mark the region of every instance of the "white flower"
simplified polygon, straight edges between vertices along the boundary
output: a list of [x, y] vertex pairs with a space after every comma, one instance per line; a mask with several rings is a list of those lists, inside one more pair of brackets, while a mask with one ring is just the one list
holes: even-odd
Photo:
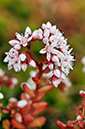
[[12, 97], [12, 98], [9, 99], [9, 102], [15, 102], [15, 104], [18, 100], [17, 99]]
[[81, 61], [84, 65], [83, 69], [82, 69], [85, 74], [85, 56], [84, 56]]
[[57, 54], [58, 52], [59, 51], [55, 50], [54, 46], [55, 48], [55, 42], [54, 42], [50, 45], [48, 42], [45, 47], [46, 48], [41, 49], [40, 52], [42, 54], [48, 53], [47, 54], [47, 59], [49, 62], [51, 58], [51, 54], [55, 54], [53, 53]]
[[81, 119], [81, 116], [79, 114], [76, 118], [77, 120]]
[[19, 33], [16, 32], [15, 34], [18, 40], [10, 40], [9, 43], [10, 44], [13, 46], [14, 46], [15, 49], [20, 50], [21, 49], [21, 45], [24, 47], [26, 47], [28, 42], [32, 39], [32, 35], [31, 37], [29, 37], [31, 34], [31, 30], [28, 26], [25, 31], [25, 35], [24, 36], [19, 34]]
[[25, 107], [28, 103], [26, 100], [21, 100], [17, 102], [17, 106], [21, 108]]
[[4, 97], [4, 96], [1, 92], [0, 94], [0, 99], [3, 99]]
[[85, 56], [84, 56], [81, 61], [85, 66]]
[[3, 77], [5, 73], [0, 67], [0, 77]]
[[[25, 61], [26, 57], [25, 54], [21, 53], [20, 55], [19, 53], [16, 49], [12, 48], [12, 50], [11, 48], [9, 52], [6, 52], [6, 56], [7, 55], [4, 60], [4, 62], [8, 62], [8, 68], [9, 70], [13, 68], [14, 68], [15, 71], [18, 72], [21, 70], [21, 67], [23, 71], [25, 71], [27, 67], [26, 63], [25, 62], [22, 66], [22, 62]], [[23, 65], [24, 65], [24, 66], [23, 67]]]

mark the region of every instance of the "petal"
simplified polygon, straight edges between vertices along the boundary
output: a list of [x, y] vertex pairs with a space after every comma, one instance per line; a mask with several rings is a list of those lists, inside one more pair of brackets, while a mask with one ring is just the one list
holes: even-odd
[[22, 53], [21, 52], [20, 56], [19, 56], [21, 61], [24, 61], [26, 59], [26, 55]]
[[20, 44], [16, 44], [14, 47], [15, 49], [20, 50], [21, 49], [21, 45]]
[[60, 70], [56, 68], [53, 70], [55, 76], [59, 78], [60, 78]]
[[46, 53], [46, 48], [44, 48], [40, 50], [39, 53], [44, 54]]
[[18, 101], [17, 105], [18, 107], [22, 108], [28, 104], [26, 100], [21, 100], [19, 101]]
[[19, 42], [18, 40], [10, 40], [9, 43], [10, 44], [13, 46], [20, 43]]
[[44, 38], [43, 38], [42, 42], [45, 44], [49, 43], [48, 42], [48, 38], [46, 37]]
[[47, 60], [50, 61], [51, 55], [50, 53], [47, 53]]
[[17, 39], [21, 40], [22, 36], [18, 33], [16, 32], [15, 34], [17, 38]]
[[32, 40], [32, 36], [28, 38], [27, 42], [31, 41]]
[[22, 69], [21, 68], [20, 64], [16, 63], [15, 65], [14, 63], [14, 69], [17, 73], [18, 72]]
[[52, 26], [50, 22], [47, 22], [46, 24], [49, 29], [51, 26]]
[[46, 29], [44, 31], [44, 35], [45, 37], [49, 37], [50, 32], [48, 31], [50, 30]]
[[28, 26], [25, 31], [25, 38], [29, 38], [27, 37], [31, 34], [31, 30]]
[[21, 64], [21, 67], [23, 71], [26, 71], [27, 67], [27, 65], [28, 64], [25, 63]]

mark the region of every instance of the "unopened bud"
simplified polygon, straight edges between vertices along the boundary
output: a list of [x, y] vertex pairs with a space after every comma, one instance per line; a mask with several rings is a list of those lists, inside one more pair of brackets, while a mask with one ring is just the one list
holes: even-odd
[[56, 124], [59, 128], [64, 129], [65, 129], [66, 125], [64, 124], [60, 121], [56, 121]]
[[26, 123], [30, 123], [34, 121], [34, 118], [30, 115], [26, 115], [24, 118], [24, 119]]
[[54, 88], [54, 86], [52, 85], [48, 86], [45, 86], [39, 89], [38, 91], [40, 92], [44, 92], [44, 93], [48, 92]]
[[22, 86], [22, 87], [26, 93], [30, 95], [32, 97], [36, 96], [35, 95], [33, 90], [32, 92], [32, 90], [28, 88], [28, 86], [24, 83]]
[[14, 127], [20, 129], [25, 129], [25, 126], [17, 121], [18, 120], [12, 119], [11, 118], [11, 122], [13, 126]]
[[46, 118], [44, 117], [41, 117], [37, 118], [28, 126], [33, 128], [37, 127], [40, 127], [44, 125], [46, 121]]
[[78, 124], [81, 129], [84, 129], [84, 125], [83, 125], [82, 121], [78, 121]]
[[47, 107], [48, 103], [47, 105], [47, 102], [46, 102], [42, 101], [44, 102], [34, 103], [33, 106], [34, 107], [38, 109]]

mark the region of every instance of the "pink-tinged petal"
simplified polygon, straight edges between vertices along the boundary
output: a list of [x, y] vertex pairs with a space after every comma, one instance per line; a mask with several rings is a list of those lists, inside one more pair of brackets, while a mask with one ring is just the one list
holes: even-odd
[[27, 64], [26, 63], [22, 63], [21, 66], [22, 70], [25, 71], [26, 71], [27, 67]]
[[8, 64], [8, 70], [10, 70], [14, 67], [13, 66]]
[[55, 65], [51, 62], [49, 62], [48, 65], [49, 69], [52, 70], [54, 66]]
[[55, 49], [53, 49], [52, 54], [59, 54], [59, 51]]
[[50, 61], [51, 55], [50, 53], [47, 53], [47, 60]]
[[42, 27], [43, 30], [47, 28], [47, 27], [43, 22]]
[[56, 25], [55, 25], [50, 28], [50, 32], [51, 34], [55, 34], [56, 32]]
[[52, 55], [51, 58], [53, 62], [59, 62], [59, 57], [58, 59], [57, 55]]
[[10, 56], [6, 56], [4, 60], [4, 62], [8, 62], [10, 58], [8, 57]]
[[47, 48], [44, 48], [40, 50], [39, 53], [44, 54], [47, 52], [46, 49]]
[[16, 113], [15, 118], [17, 121], [21, 123], [22, 121], [22, 117], [20, 113]]
[[16, 63], [15, 65], [14, 63], [14, 69], [17, 73], [18, 72], [22, 69], [21, 68], [20, 64]]
[[29, 38], [27, 37], [31, 34], [31, 30], [28, 26], [25, 31], [25, 38]]
[[48, 42], [48, 38], [46, 36], [45, 38], [43, 38], [42, 42], [44, 43], [42, 44], [47, 44]]
[[48, 29], [45, 29], [44, 31], [44, 35], [45, 37], [49, 37], [50, 33]]
[[22, 36], [18, 33], [16, 32], [15, 34], [17, 38], [17, 39], [21, 40]]
[[56, 68], [53, 70], [55, 76], [59, 78], [60, 78], [60, 70]]
[[19, 42], [18, 40], [10, 40], [9, 43], [10, 44], [13, 46], [20, 43]]
[[37, 37], [40, 41], [43, 37], [41, 33], [38, 33], [37, 36]]
[[52, 47], [56, 47], [57, 44], [56, 41], [53, 41], [51, 45]]
[[22, 108], [28, 104], [26, 100], [21, 100], [19, 101], [18, 101], [17, 105], [18, 107]]
[[36, 67], [36, 64], [34, 60], [30, 59], [29, 58], [28, 63], [29, 65], [33, 67]]
[[59, 80], [61, 79], [53, 78], [52, 81], [53, 85], [57, 88], [61, 81]]
[[32, 35], [33, 40], [36, 40], [37, 38], [37, 34], [38, 30], [35, 30]]
[[21, 52], [20, 56], [19, 56], [21, 61], [25, 61], [26, 57], [26, 55], [22, 53]]
[[27, 41], [28, 42], [32, 40], [32, 36], [28, 38]]
[[20, 50], [21, 49], [21, 45], [20, 44], [16, 44], [14, 47], [15, 49]]
[[46, 24], [48, 29], [49, 28], [52, 26], [50, 22], [47, 22]]

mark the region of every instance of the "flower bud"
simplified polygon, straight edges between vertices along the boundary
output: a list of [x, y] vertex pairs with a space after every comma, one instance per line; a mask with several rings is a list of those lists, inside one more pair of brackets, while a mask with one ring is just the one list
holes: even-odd
[[18, 120], [12, 119], [11, 118], [11, 122], [13, 126], [13, 127], [21, 129], [25, 129], [25, 126], [17, 121]]
[[34, 107], [38, 109], [47, 107], [48, 103], [47, 105], [47, 102], [46, 102], [42, 101], [44, 102], [34, 103], [33, 106]]
[[28, 86], [24, 83], [22, 86], [22, 87], [26, 93], [30, 95], [32, 97], [36, 96], [35, 95], [33, 90], [32, 92], [32, 90], [28, 88]]
[[64, 125], [61, 121], [56, 121], [56, 124], [59, 128], [64, 129], [65, 129], [66, 125], [65, 127], [65, 123]]
[[26, 123], [30, 123], [34, 121], [34, 118], [30, 115], [26, 115], [24, 118], [24, 119]]
[[29, 65], [33, 67], [36, 67], [36, 64], [34, 60], [30, 59], [29, 58], [28, 63]]
[[40, 127], [44, 125], [46, 121], [46, 118], [42, 116], [42, 117], [37, 118], [28, 126], [33, 128], [37, 127]]
[[21, 100], [19, 101], [18, 101], [17, 105], [18, 107], [22, 108], [28, 104], [26, 100]]
[[48, 92], [54, 88], [53, 85], [49, 85], [51, 86], [45, 86], [39, 89], [38, 91], [40, 92], [44, 92], [44, 93]]

